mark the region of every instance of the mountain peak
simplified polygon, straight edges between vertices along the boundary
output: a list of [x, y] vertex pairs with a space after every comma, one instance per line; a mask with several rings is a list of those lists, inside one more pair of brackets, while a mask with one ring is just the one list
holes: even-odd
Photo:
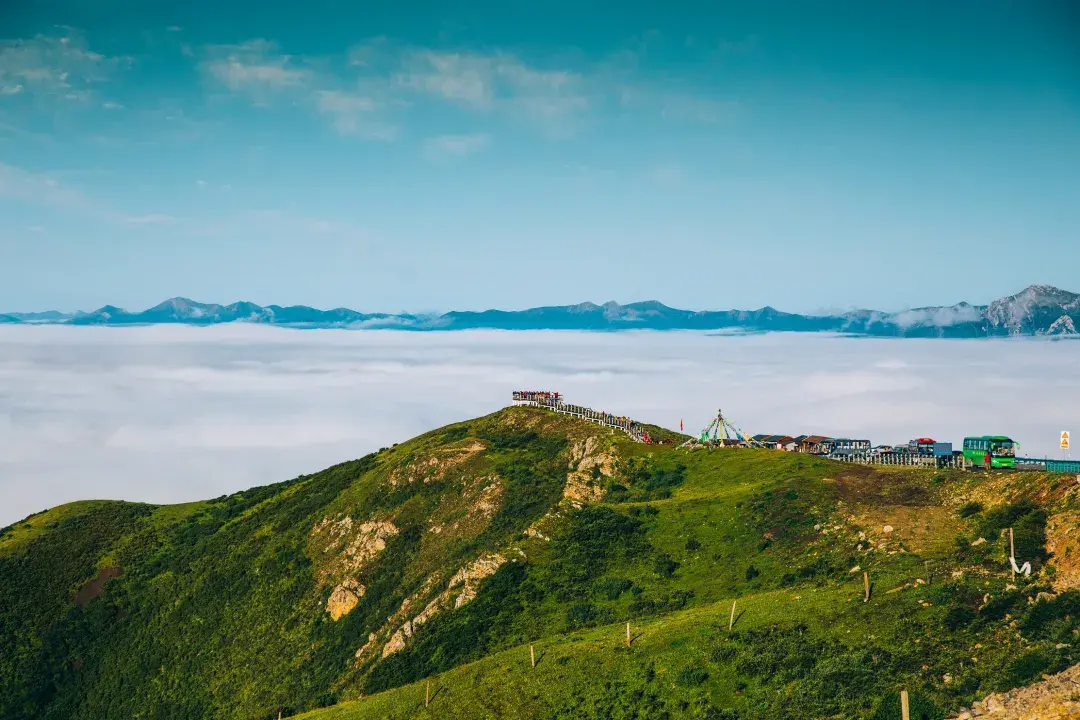
[[1004, 328], [1012, 335], [1031, 333], [1042, 334], [1053, 324], [1056, 330], [1063, 324], [1055, 322], [1063, 315], [1080, 310], [1080, 295], [1053, 286], [1036, 284], [1028, 287], [1016, 294], [994, 301], [987, 307], [986, 318], [991, 326]]
[[1035, 302], [1041, 305], [1048, 305], [1072, 301], [1080, 297], [1080, 295], [1050, 285], [1034, 284], [1015, 294], [1001, 300], [1009, 301], [1024, 300]]

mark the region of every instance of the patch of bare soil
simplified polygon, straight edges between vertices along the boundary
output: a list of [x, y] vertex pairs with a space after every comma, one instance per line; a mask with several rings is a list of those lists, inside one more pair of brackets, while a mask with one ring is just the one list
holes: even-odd
[[119, 567], [107, 567], [99, 570], [98, 574], [92, 579], [83, 584], [76, 593], [73, 600], [74, 604], [81, 606], [85, 606], [93, 599], [102, 595], [104, 591], [104, 586], [107, 581], [115, 577], [120, 577], [123, 573], [123, 569]]
[[863, 503], [877, 505], [894, 505], [914, 507], [938, 504], [929, 487], [929, 478], [923, 473], [905, 469], [899, 472], [855, 464], [845, 466], [831, 476], [837, 487], [839, 498], [848, 503]]
[[918, 553], [940, 548], [951, 541], [952, 535], [947, 531], [955, 518], [948, 508], [933, 506], [916, 507], [899, 505], [871, 507], [856, 505], [851, 508], [851, 513], [846, 519], [852, 524], [862, 529], [860, 537], [869, 547], [879, 547], [883, 549], [898, 549], [901, 545], [908, 551]]
[[1080, 589], [1080, 512], [1068, 511], [1051, 515], [1048, 519], [1046, 548], [1051, 555], [1049, 563], [1054, 569], [1053, 586], [1058, 592], [1070, 589]]

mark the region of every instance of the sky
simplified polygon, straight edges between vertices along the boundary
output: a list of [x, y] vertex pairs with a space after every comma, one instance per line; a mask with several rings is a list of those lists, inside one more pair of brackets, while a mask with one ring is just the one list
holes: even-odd
[[465, 0], [456, 3], [226, 2], [149, 3], [141, 0], [15, 0], [0, 3], [0, 311], [89, 310], [110, 303], [138, 311], [168, 297], [412, 312], [652, 299], [691, 309], [776, 307], [800, 312], [857, 306], [889, 310], [928, 304], [983, 303], [1040, 282], [1080, 291], [1080, 14], [1065, 0], [924, 2], [757, 1], [716, 3]]
[[716, 336], [694, 333], [609, 333], [465, 331], [457, 333], [301, 331], [237, 324], [210, 327], [156, 326], [133, 328], [0, 326], [0, 527], [64, 501], [106, 498], [160, 503], [198, 500], [311, 473], [448, 424], [487, 414], [509, 404], [511, 389], [544, 388], [563, 392], [567, 401], [661, 425], [693, 432], [706, 425], [719, 408], [746, 433], [819, 434], [867, 438], [876, 444], [895, 444], [926, 435], [959, 446], [965, 435], [1007, 434], [1019, 443], [1022, 455], [1061, 457], [1057, 444], [1062, 429], [1080, 433], [1080, 363], [1076, 363], [1077, 342], [1024, 339], [981, 341], [856, 339], [807, 334]]

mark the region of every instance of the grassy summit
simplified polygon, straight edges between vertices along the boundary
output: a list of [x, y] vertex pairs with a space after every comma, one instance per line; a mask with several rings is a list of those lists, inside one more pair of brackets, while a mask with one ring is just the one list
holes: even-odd
[[[311, 711], [311, 718], [752, 718], [899, 717], [897, 690], [911, 691], [914, 717], [937, 718], [980, 695], [1021, 685], [1080, 661], [1080, 500], [1075, 479], [1026, 473], [984, 475], [842, 465], [809, 456], [748, 449], [689, 453], [670, 446], [640, 446], [614, 431], [536, 409], [516, 408], [428, 433], [400, 446], [294, 480], [200, 503], [162, 507], [116, 502], [75, 503], [47, 511], [0, 531], [0, 718], [266, 718]], [[1007, 528], [1013, 527], [1018, 561], [1031, 560], [1036, 572], [1010, 583]], [[864, 603], [862, 571], [869, 571], [873, 596]], [[625, 622], [635, 637], [626, 648]], [[727, 628], [736, 598], [736, 624]]]

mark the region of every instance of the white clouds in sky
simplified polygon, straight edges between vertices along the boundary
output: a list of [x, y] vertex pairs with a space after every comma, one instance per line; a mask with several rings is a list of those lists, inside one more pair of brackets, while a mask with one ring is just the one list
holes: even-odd
[[476, 152], [488, 146], [490, 142], [490, 136], [483, 133], [472, 133], [474, 134], [450, 135], [443, 135], [428, 139], [425, 144], [425, 150], [431, 156], [436, 158], [447, 157], [462, 157]]
[[240, 44], [208, 46], [205, 51], [207, 58], [203, 63], [204, 71], [231, 90], [248, 94], [257, 101], [263, 101], [267, 93], [303, 85], [311, 76], [310, 71], [297, 65], [291, 55], [280, 53], [275, 43], [264, 39], [253, 39]]
[[387, 141], [399, 137], [401, 119], [393, 111], [424, 101], [445, 103], [486, 117], [495, 115], [516, 123], [525, 122], [549, 134], [564, 135], [577, 129], [587, 117], [607, 110], [655, 113], [666, 119], [712, 124], [731, 117], [738, 104], [701, 95], [690, 88], [660, 88], [634, 77], [633, 52], [620, 53], [612, 60], [570, 68], [564, 63], [531, 62], [508, 50], [475, 51], [413, 46], [379, 36], [356, 44], [340, 56], [293, 57], [268, 39], [253, 39], [239, 44], [206, 46], [200, 68], [210, 81], [267, 108], [276, 100], [306, 105], [327, 118], [338, 133]]
[[867, 437], [881, 444], [927, 435], [958, 443], [965, 434], [1008, 433], [1029, 454], [1054, 453], [1059, 430], [1080, 428], [1080, 342], [869, 340], [807, 335], [712, 336], [690, 333], [648, 333], [296, 331], [237, 324], [212, 327], [81, 328], [0, 326], [0, 526], [61, 502], [98, 497], [178, 503], [307, 474], [448, 423], [497, 411], [516, 387], [556, 388], [577, 402], [675, 428], [682, 417], [689, 432], [705, 424], [719, 406], [749, 432], [817, 433]]
[[40, 34], [30, 38], [0, 40], [0, 94], [9, 95], [24, 93], [66, 101], [84, 101], [92, 95], [91, 85], [110, 79], [118, 70], [131, 65], [132, 59], [124, 57], [110, 57], [91, 50], [83, 34], [71, 28], [61, 28], [62, 34], [50, 35]]
[[175, 218], [165, 214], [154, 213], [142, 215], [129, 215], [118, 212], [106, 204], [60, 182], [54, 174], [32, 172], [0, 161], [0, 196], [14, 199], [19, 201], [76, 213], [101, 220], [139, 225], [173, 222]]

